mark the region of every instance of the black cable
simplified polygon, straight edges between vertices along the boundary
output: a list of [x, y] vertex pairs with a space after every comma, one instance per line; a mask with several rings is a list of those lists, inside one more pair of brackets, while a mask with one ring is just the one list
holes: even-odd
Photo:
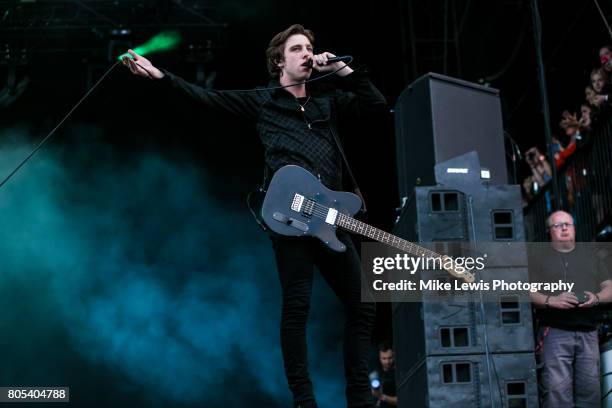
[[[481, 323], [483, 328], [485, 352], [485, 360], [487, 368], [487, 375], [489, 390], [489, 396], [492, 408], [494, 405], [491, 378], [491, 364], [497, 385], [499, 394], [500, 406], [503, 406], [503, 391], [499, 382], [499, 378], [495, 364], [494, 358], [491, 354], [488, 337], [488, 330], [483, 298], [482, 291], [478, 291], [479, 295], [479, 302], [481, 319]], [[469, 211], [469, 218], [471, 226], [472, 238], [472, 242], [477, 242], [474, 222], [473, 201], [471, 194], [467, 200]], [[477, 279], [476, 273], [474, 278]]]
[[101, 77], [86, 93], [73, 107], [55, 127], [48, 135], [44, 137], [36, 147], [0, 182], [0, 188], [2, 188], [26, 163], [37, 151], [41, 149], [48, 140], [66, 120], [76, 109], [93, 91], [108, 75], [120, 62], [117, 62], [111, 66]]
[[[335, 74], [341, 70], [349, 66], [348, 64], [352, 63], [353, 59], [351, 56], [348, 63], [334, 71], [329, 72], [325, 74], [305, 81], [287, 85], [283, 86], [270, 87], [262, 88], [242, 89], [228, 90], [214, 90], [214, 92], [222, 93], [231, 92], [254, 92], [269, 91], [303, 85], [304, 84], [311, 83], [322, 79]], [[148, 73], [150, 79], [154, 79], [153, 75], [145, 68], [141, 65], [134, 61], [134, 63]]]
[[[121, 61], [118, 61], [111, 66], [101, 77], [69, 111], [50, 133], [46, 135], [36, 147], [0, 182], [0, 189], [18, 172], [51, 137], [57, 130], [68, 118], [108, 75]], [[313, 82], [334, 74], [348, 66], [348, 63], [342, 67], [319, 77], [307, 80], [303, 82], [283, 86], [244, 90], [221, 90], [215, 92], [249, 92], [273, 90], [291, 87]], [[150, 72], [135, 61], [135, 63], [140, 67], [146, 71], [150, 78], [153, 78]], [[352, 61], [352, 57], [349, 62], [350, 64]]]
[[606, 394], [601, 398], [602, 401], [606, 399], [608, 396], [609, 395], [612, 393], [612, 389], [608, 390]]
[[593, 0], [604, 23], [607, 29], [611, 39], [612, 39], [612, 30], [609, 25], [605, 16], [597, 0]]
[[[277, 90], [314, 82], [335, 74], [341, 70], [349, 66], [349, 65], [353, 60], [352, 56], [348, 62], [348, 63], [334, 71], [328, 72], [329, 73], [305, 81], [283, 86], [270, 87], [264, 88], [243, 89], [229, 90], [215, 90], [213, 91], [219, 93], [234, 92], [256, 92]], [[259, 226], [263, 231], [267, 231], [267, 227], [261, 218], [255, 211], [251, 203], [254, 194], [261, 194], [265, 193], [263, 184], [257, 191], [252, 191], [247, 194], [246, 201], [248, 209]], [[341, 145], [338, 146], [345, 160], [345, 163], [355, 186], [357, 186], [354, 177], [343, 153]], [[150, 79], [154, 79], [154, 77], [149, 70], [137, 62], [133, 62], [146, 72]], [[365, 202], [362, 198], [364, 213], [365, 211]]]
[[[499, 394], [500, 406], [504, 406], [503, 401], [503, 390], [499, 381], [499, 377], [495, 363], [494, 357], [491, 352], [489, 347], [488, 330], [487, 325], [486, 314], [484, 308], [484, 303], [482, 293], [482, 291], [479, 291], [479, 303], [480, 309], [481, 321], [483, 328], [484, 335], [485, 357], [487, 363], [487, 367], [489, 367], [489, 364], [492, 365], [493, 371], [497, 385]], [[488, 375], [490, 395], [491, 406], [493, 407], [493, 396], [491, 392], [491, 374], [488, 368]]]
[[268, 230], [268, 228], [264, 221], [262, 219], [261, 215], [256, 213], [251, 204], [251, 200], [252, 200], [254, 194], [259, 194], [260, 196], [264, 194], [266, 192], [261, 188], [255, 191], [251, 191], [247, 194], [246, 201], [247, 206], [251, 214], [255, 220], [258, 225], [264, 232]]

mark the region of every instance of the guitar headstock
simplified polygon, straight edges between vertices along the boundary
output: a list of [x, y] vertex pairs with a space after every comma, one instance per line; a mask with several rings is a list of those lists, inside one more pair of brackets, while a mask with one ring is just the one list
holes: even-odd
[[447, 255], [442, 255], [442, 265], [446, 265], [448, 264], [453, 265], [453, 267], [448, 267], [444, 266], [443, 269], [451, 275], [458, 279], [460, 279], [467, 283], [471, 283], [475, 281], [474, 274], [468, 271], [462, 266], [461, 271], [458, 271], [451, 257]]

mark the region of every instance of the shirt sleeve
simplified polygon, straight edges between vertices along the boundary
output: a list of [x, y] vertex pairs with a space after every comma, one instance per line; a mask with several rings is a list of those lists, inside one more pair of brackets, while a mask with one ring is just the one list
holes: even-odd
[[359, 115], [371, 113], [379, 113], [384, 111], [387, 105], [387, 101], [380, 91], [371, 83], [366, 73], [355, 71], [346, 76], [337, 78], [337, 82], [339, 87], [335, 98], [338, 111], [342, 113], [353, 115]]
[[236, 116], [252, 120], [256, 118], [263, 102], [263, 95], [262, 91], [218, 91], [206, 89], [197, 85], [190, 83], [182, 78], [167, 71], [161, 70], [165, 74], [163, 78], [159, 80], [162, 86], [178, 91], [178, 93], [202, 105], [207, 108], [223, 111]]
[[609, 260], [606, 262], [598, 256], [596, 254], [596, 260], [595, 264], [597, 269], [596, 274], [597, 272], [597, 283], [599, 284], [607, 280], [611, 280], [612, 276], [610, 274], [609, 267], [608, 262], [609, 264]]

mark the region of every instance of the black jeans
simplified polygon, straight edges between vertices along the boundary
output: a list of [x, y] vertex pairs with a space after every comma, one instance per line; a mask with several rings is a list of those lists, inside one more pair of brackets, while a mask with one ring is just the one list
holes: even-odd
[[348, 248], [342, 253], [331, 251], [317, 239], [302, 237], [285, 237], [273, 234], [271, 238], [273, 243], [282, 291], [281, 343], [285, 372], [296, 406], [308, 407], [315, 406], [315, 398], [308, 370], [306, 336], [306, 326], [310, 305], [314, 265], [321, 273], [325, 280], [343, 304], [346, 316], [343, 345], [347, 403], [350, 408], [373, 407], [368, 374], [368, 354], [375, 315], [375, 303], [361, 302], [360, 269], [360, 259], [349, 235], [338, 231], [338, 237]]

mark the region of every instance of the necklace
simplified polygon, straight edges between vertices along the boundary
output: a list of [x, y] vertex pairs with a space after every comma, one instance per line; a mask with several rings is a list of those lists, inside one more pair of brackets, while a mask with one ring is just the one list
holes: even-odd
[[301, 111], [301, 112], [305, 112], [305, 107], [308, 103], [310, 100], [310, 96], [308, 96], [306, 100], [303, 104], [300, 103], [298, 98], [295, 98], [297, 104], [298, 104]]

